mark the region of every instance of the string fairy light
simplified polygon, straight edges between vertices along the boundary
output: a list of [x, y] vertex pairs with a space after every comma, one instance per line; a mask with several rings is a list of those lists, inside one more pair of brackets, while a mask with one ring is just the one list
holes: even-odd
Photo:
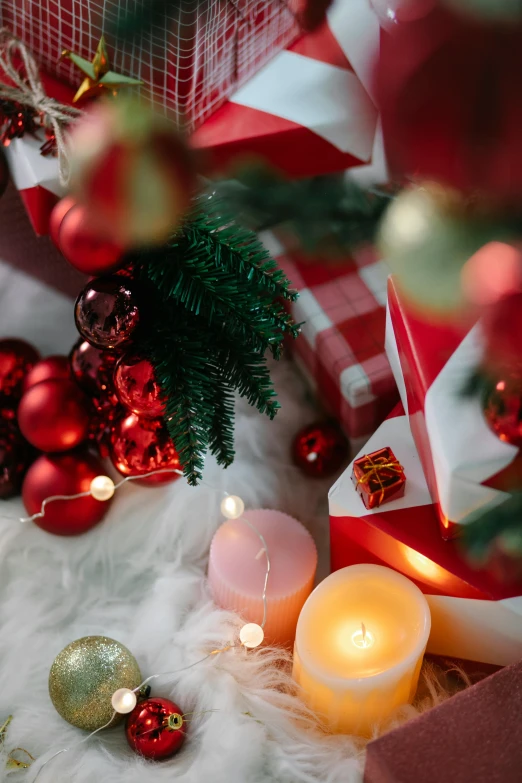
[[[246, 623], [239, 629], [239, 645], [247, 649], [254, 649], [260, 646], [264, 640], [264, 630], [267, 619], [268, 602], [267, 598], [268, 586], [271, 569], [271, 562], [267, 543], [261, 532], [244, 516], [245, 504], [241, 497], [222, 491], [205, 481], [201, 481], [207, 487], [224, 495], [219, 507], [225, 519], [242, 521], [258, 536], [266, 562], [266, 569], [262, 592], [263, 615], [261, 623]], [[121, 688], [115, 691], [111, 698], [113, 713], [109, 721], [69, 747], [58, 750], [43, 762], [30, 783], [35, 783], [43, 769], [56, 757], [73, 749], [86, 742], [95, 735], [112, 725], [117, 715], [129, 715], [137, 705], [139, 695], [148, 689], [149, 683], [159, 678], [173, 676], [198, 666], [208, 660], [239, 646], [233, 642], [213, 651], [189, 665], [173, 671], [150, 675], [135, 689]], [[98, 501], [106, 502], [112, 498], [116, 492], [127, 483], [159, 474], [172, 473], [182, 476], [182, 471], [175, 468], [162, 468], [137, 476], [128, 476], [115, 483], [108, 475], [99, 475], [92, 479], [89, 490], [70, 495], [52, 495], [43, 500], [39, 511], [27, 517], [18, 517], [18, 521], [23, 524], [43, 518], [49, 504], [59, 501], [69, 501], [91, 496]], [[180, 720], [180, 729], [185, 716], [177, 716]]]

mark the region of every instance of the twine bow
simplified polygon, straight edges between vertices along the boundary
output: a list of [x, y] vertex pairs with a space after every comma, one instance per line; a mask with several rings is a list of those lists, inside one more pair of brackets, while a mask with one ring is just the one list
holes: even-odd
[[384, 499], [386, 486], [384, 480], [388, 480], [392, 477], [386, 475], [382, 476], [382, 472], [387, 470], [394, 474], [399, 474], [404, 473], [404, 469], [397, 459], [390, 460], [389, 458], [383, 455], [379, 457], [373, 457], [369, 455], [365, 455], [362, 459], [366, 460], [361, 469], [364, 471], [363, 475], [357, 479], [357, 485], [366, 483], [373, 479], [378, 482], [381, 489], [381, 493], [378, 505], [382, 504]]
[[[26, 749], [18, 747], [9, 751], [7, 757], [6, 770], [20, 770], [29, 768], [35, 759]], [[0, 727], [0, 750], [4, 743], [8, 727], [12, 720], [12, 716], [9, 716], [5, 722]], [[21, 754], [25, 759], [16, 758], [16, 754]]]
[[[0, 98], [11, 100], [32, 108], [44, 119], [44, 123], [51, 126], [55, 137], [58, 157], [60, 183], [64, 186], [68, 184], [70, 173], [69, 158], [65, 134], [65, 127], [72, 122], [76, 121], [83, 114], [80, 110], [74, 107], [62, 104], [46, 94], [40, 77], [38, 65], [27, 47], [4, 26], [0, 31], [0, 67], [15, 86], [0, 83]], [[15, 63], [20, 60], [23, 67], [17, 68]]]

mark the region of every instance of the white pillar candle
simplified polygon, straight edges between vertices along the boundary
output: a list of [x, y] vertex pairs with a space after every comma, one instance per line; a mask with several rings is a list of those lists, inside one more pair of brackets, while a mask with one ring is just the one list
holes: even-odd
[[362, 564], [341, 569], [327, 577], [310, 595], [299, 617], [295, 639], [293, 677], [301, 687], [303, 699], [334, 732], [370, 735], [373, 725], [386, 719], [396, 707], [413, 700], [431, 624], [429, 607], [423, 594], [409, 579], [392, 570], [381, 566]]

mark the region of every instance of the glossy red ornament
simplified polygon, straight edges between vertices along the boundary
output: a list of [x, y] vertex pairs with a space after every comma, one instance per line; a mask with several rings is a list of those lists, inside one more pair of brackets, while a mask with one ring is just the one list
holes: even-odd
[[185, 740], [186, 734], [186, 723], [183, 718], [181, 709], [173, 702], [167, 699], [159, 697], [152, 697], [138, 703], [134, 709], [127, 718], [125, 730], [128, 743], [135, 752], [147, 759], [154, 760], [160, 760], [169, 758], [179, 751]]
[[502, 379], [506, 371], [513, 373], [522, 372], [522, 343], [521, 339], [522, 331], [522, 292], [516, 292], [502, 298], [485, 310], [482, 323], [485, 346], [483, 365], [490, 376]]
[[62, 223], [68, 212], [77, 204], [74, 198], [70, 196], [66, 196], [60, 200], [53, 209], [49, 221], [49, 233], [50, 237], [57, 248], [60, 249], [59, 240], [59, 235]]
[[139, 312], [137, 303], [132, 289], [125, 278], [121, 276], [95, 280], [88, 283], [81, 292], [75, 304], [75, 319], [77, 328], [81, 336], [97, 348], [106, 349], [115, 349], [129, 342], [139, 322]]
[[52, 355], [41, 360], [31, 369], [24, 379], [23, 388], [24, 393], [33, 386], [42, 381], [52, 379], [59, 379], [66, 380], [70, 379], [71, 375], [68, 357], [60, 355]]
[[294, 463], [307, 475], [316, 478], [324, 478], [332, 475], [337, 472], [348, 458], [348, 441], [337, 425], [327, 422], [318, 422], [304, 428], [295, 437], [292, 449]]
[[5, 499], [19, 494], [24, 476], [34, 457], [34, 451], [22, 435], [14, 420], [7, 421], [2, 418], [0, 425], [0, 499]]
[[165, 403], [162, 396], [160, 387], [156, 380], [153, 366], [148, 360], [137, 356], [123, 355], [117, 363], [114, 375], [114, 381], [115, 389], [121, 403], [133, 413], [146, 418], [159, 418], [165, 413]]
[[72, 373], [75, 380], [90, 397], [104, 397], [113, 390], [113, 375], [117, 357], [109, 351], [103, 351], [80, 338], [72, 348], [69, 359]]
[[58, 247], [71, 265], [84, 274], [97, 276], [111, 273], [119, 267], [123, 262], [124, 251], [122, 246], [102, 235], [89, 217], [85, 208], [81, 205], [75, 205], [63, 216], [58, 234]]
[[395, 180], [410, 175], [426, 180], [433, 180], [467, 193], [485, 194], [495, 206], [518, 204], [522, 187], [522, 148], [519, 142], [519, 130], [522, 119], [522, 27], [519, 21], [508, 24], [483, 23], [443, 7], [439, 2], [433, 11], [422, 18], [395, 26], [391, 33], [381, 35], [375, 87], [382, 122], [388, 162]]
[[[181, 469], [178, 454], [163, 421], [158, 419], [148, 419], [140, 418], [134, 414], [130, 414], [116, 423], [111, 438], [111, 459], [117, 470], [125, 476], [139, 476], [155, 470], [169, 468]], [[166, 473], [144, 478], [141, 483], [151, 484], [166, 483], [176, 480], [180, 475], [173, 473]]]
[[[106, 471], [98, 458], [89, 452], [82, 450], [75, 450], [64, 454], [48, 455], [41, 455], [28, 470], [22, 488], [22, 497], [28, 515], [32, 515], [40, 511], [44, 500], [53, 495], [70, 495], [89, 491], [92, 479], [99, 475], [104, 475]], [[48, 532], [64, 536], [81, 534], [94, 526], [102, 519], [109, 507], [110, 501], [99, 501], [90, 496], [82, 498], [56, 501], [47, 505], [44, 517], [36, 519], [34, 523]]]
[[51, 452], [63, 451], [76, 447], [87, 437], [89, 425], [90, 413], [88, 399], [73, 380], [50, 379], [41, 382], [29, 389], [21, 399], [18, 410], [18, 422], [23, 435], [31, 444], [42, 451]]
[[28, 373], [40, 359], [39, 353], [28, 343], [23, 340], [12, 338], [0, 339], [0, 398], [9, 398], [15, 401], [22, 396], [24, 379]]
[[489, 426], [501, 440], [512, 444], [518, 447], [522, 447], [522, 366], [519, 373], [505, 373], [502, 379], [498, 380], [484, 402], [485, 417]]

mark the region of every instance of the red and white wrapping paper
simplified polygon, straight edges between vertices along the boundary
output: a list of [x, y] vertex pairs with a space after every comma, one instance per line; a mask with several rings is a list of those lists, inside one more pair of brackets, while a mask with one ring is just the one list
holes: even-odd
[[461, 393], [466, 380], [480, 361], [483, 349], [480, 324], [476, 324], [468, 333], [461, 333], [448, 327], [425, 322], [407, 308], [391, 277], [389, 285], [386, 337], [386, 349], [419, 452], [433, 499], [437, 506], [443, 537], [449, 538], [458, 533], [458, 527], [471, 512], [501, 504], [509, 495], [500, 489], [505, 469], [513, 463], [520, 452], [517, 448], [500, 440], [488, 427], [478, 397], [464, 397]]
[[375, 509], [367, 510], [355, 490], [351, 478], [353, 462], [333, 486], [329, 494], [331, 562], [332, 570], [358, 563], [375, 563], [389, 566], [411, 578], [426, 595], [432, 615], [432, 628], [427, 650], [433, 654], [460, 658], [498, 665], [507, 665], [522, 658], [522, 583], [502, 584], [487, 570], [474, 570], [464, 559], [455, 541], [443, 542], [438, 529], [438, 520], [411, 431], [408, 417], [400, 409], [383, 423], [356, 457], [389, 446], [405, 469], [406, 487], [404, 496]]
[[384, 348], [386, 309], [386, 283], [389, 270], [385, 263], [377, 258], [372, 247], [362, 248], [351, 258], [343, 259], [342, 265], [334, 266], [321, 259], [300, 259], [297, 253], [288, 253], [272, 238], [264, 238], [266, 244], [300, 294], [299, 299], [289, 307], [297, 322], [304, 322], [301, 336], [291, 346], [294, 356], [321, 402], [338, 420], [355, 448], [364, 443], [397, 402], [398, 396], [396, 385]]
[[241, 159], [256, 156], [269, 161], [277, 168], [293, 176], [311, 176], [360, 166], [362, 178], [371, 174], [372, 180], [384, 182], [387, 177], [378, 114], [372, 95], [371, 70], [379, 51], [379, 22], [368, 0], [337, 0], [329, 11], [327, 23], [315, 33], [305, 36], [273, 59], [230, 98], [228, 102], [200, 127], [193, 136], [193, 143], [198, 148], [207, 151], [215, 169], [222, 170]]
[[112, 70], [142, 80], [141, 95], [172, 115], [178, 121], [195, 128], [275, 54], [289, 44], [299, 33], [295, 12], [298, 8], [298, 0], [209, 0], [205, 3], [195, 0], [180, 0], [152, 25], [151, 29], [127, 44], [116, 40], [112, 32], [117, 21], [137, 7], [151, 4], [114, 0], [0, 0], [0, 23], [9, 27], [30, 49], [44, 71], [68, 84], [78, 87], [84, 77], [70, 61], [59, 59], [63, 50], [68, 49], [87, 59], [92, 60], [101, 36], [105, 35], [109, 49]]

